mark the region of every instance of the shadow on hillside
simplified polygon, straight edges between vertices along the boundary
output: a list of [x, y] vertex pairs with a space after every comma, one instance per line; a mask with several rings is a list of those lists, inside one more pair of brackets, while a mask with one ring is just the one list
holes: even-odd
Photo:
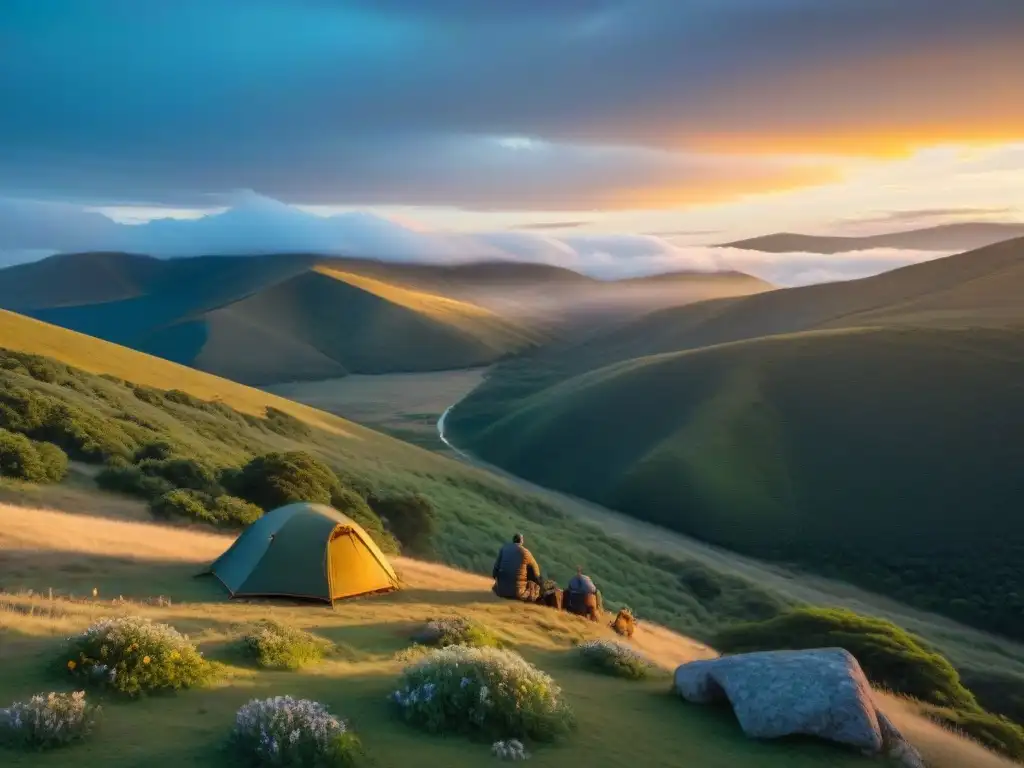
[[112, 599], [119, 596], [132, 600], [143, 600], [163, 596], [174, 602], [222, 602], [227, 600], [227, 593], [215, 578], [195, 576], [202, 568], [201, 564], [189, 562], [142, 560], [98, 554], [39, 549], [0, 551], [0, 590], [13, 593], [31, 590], [40, 594], [48, 594], [51, 589], [54, 595], [64, 597], [91, 597], [94, 588], [102, 599]]
[[134, 497], [99, 490], [91, 478], [78, 474], [70, 474], [61, 484], [37, 486], [12, 482], [0, 483], [0, 503], [18, 507], [49, 509], [75, 515], [115, 520], [125, 520], [137, 522], [155, 522], [146, 503]]
[[381, 598], [382, 602], [430, 604], [438, 604], [444, 606], [465, 606], [483, 603], [494, 603], [500, 601], [492, 592], [484, 590], [450, 590], [436, 589], [406, 588]]

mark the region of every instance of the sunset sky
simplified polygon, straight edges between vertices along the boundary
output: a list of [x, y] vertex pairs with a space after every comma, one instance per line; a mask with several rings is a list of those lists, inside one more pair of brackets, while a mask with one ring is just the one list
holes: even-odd
[[[654, 234], [682, 246], [782, 230], [840, 233], [879, 231], [968, 219], [1021, 220], [1024, 205], [1024, 1], [1007, 0], [428, 0], [2, 0], [0, 15], [0, 223], [13, 201], [68, 204], [130, 223], [163, 216], [193, 216], [229, 205], [236, 190], [248, 190], [322, 214], [365, 209], [415, 226], [467, 232], [498, 230]], [[0, 242], [0, 249], [27, 248], [26, 242]]]

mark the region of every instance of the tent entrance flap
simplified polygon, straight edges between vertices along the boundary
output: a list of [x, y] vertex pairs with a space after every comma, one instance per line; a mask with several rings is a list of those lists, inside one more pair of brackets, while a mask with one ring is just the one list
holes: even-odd
[[375, 556], [358, 535], [351, 530], [341, 529], [335, 533], [330, 542], [328, 557], [328, 572], [332, 599], [341, 599], [392, 588], [394, 584]]

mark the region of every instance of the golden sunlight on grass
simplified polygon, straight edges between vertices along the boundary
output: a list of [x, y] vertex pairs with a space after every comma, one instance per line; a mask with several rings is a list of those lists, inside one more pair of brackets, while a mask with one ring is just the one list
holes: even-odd
[[493, 312], [473, 304], [409, 288], [340, 270], [319, 266], [315, 271], [373, 294], [390, 302], [427, 315], [442, 321], [451, 321], [461, 315], [482, 318], [498, 318]]
[[[286, 603], [229, 601], [214, 580], [192, 578], [200, 566], [216, 557], [233, 539], [222, 534], [45, 509], [0, 505], [0, 571], [7, 594], [0, 595], [0, 700], [25, 695], [42, 685], [32, 660], [62, 637], [108, 615], [138, 615], [170, 623], [188, 633], [214, 658], [226, 661], [225, 677], [210, 690], [185, 693], [117, 710], [110, 734], [95, 756], [111, 765], [138, 764], [115, 756], [119, 748], [158, 764], [216, 765], [216, 755], [195, 752], [228, 725], [237, 706], [253, 695], [271, 695], [284, 691], [331, 701], [338, 686], [344, 687], [344, 705], [363, 713], [358, 720], [370, 744], [390, 757], [433, 755], [435, 765], [469, 766], [480, 756], [457, 740], [426, 739], [395, 725], [378, 704], [403, 664], [394, 654], [408, 645], [410, 632], [428, 618], [460, 613], [485, 625], [506, 642], [558, 676], [584, 720], [592, 723], [567, 747], [541, 750], [535, 757], [537, 766], [564, 764], [566, 748], [588, 765], [619, 765], [626, 757], [618, 745], [636, 737], [645, 743], [633, 757], [667, 766], [685, 764], [718, 767], [856, 766], [860, 759], [820, 745], [793, 746], [762, 744], [742, 738], [732, 720], [703, 707], [687, 707], [666, 694], [670, 671], [681, 662], [714, 657], [716, 651], [661, 627], [642, 621], [631, 644], [666, 671], [648, 683], [624, 685], [581, 672], [573, 660], [572, 643], [594, 637], [617, 638], [606, 624], [494, 598], [487, 578], [435, 564], [395, 557], [394, 562], [405, 588], [389, 596], [341, 602], [334, 608]], [[340, 644], [343, 655], [303, 674], [259, 673], [237, 664], [228, 651], [248, 621], [270, 617], [317, 633]], [[913, 703], [878, 692], [879, 702], [934, 768], [1008, 768], [1013, 764], [921, 718]], [[131, 735], [153, 724], [175, 722], [173, 742], [159, 737], [159, 757], [151, 741]], [[666, 748], [673, 738], [685, 733], [687, 748], [675, 762]], [[607, 705], [613, 697], [623, 708], [621, 712]], [[102, 583], [96, 598], [91, 593], [93, 582]], [[14, 765], [36, 765], [16, 758]], [[68, 592], [84, 597], [66, 599]]]
[[86, 556], [122, 557], [141, 561], [194, 562], [212, 561], [231, 544], [232, 537], [220, 534], [160, 526], [150, 523], [113, 520], [42, 509], [36, 509], [0, 504], [0, 555], [1, 559], [17, 558], [19, 552], [47, 552]]
[[207, 400], [218, 400], [240, 411], [262, 416], [267, 406], [272, 406], [331, 433], [357, 439], [372, 437], [372, 433], [344, 420], [285, 399], [196, 370], [92, 337], [25, 317], [5, 310], [0, 310], [0, 346], [13, 350], [52, 357], [92, 373], [112, 375], [137, 384], [166, 389], [181, 389], [196, 397]]

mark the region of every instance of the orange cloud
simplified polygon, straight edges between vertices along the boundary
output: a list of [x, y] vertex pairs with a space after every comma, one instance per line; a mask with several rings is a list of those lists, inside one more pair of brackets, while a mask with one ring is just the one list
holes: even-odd
[[748, 196], [779, 193], [801, 188], [831, 183], [841, 180], [843, 175], [839, 168], [822, 166], [798, 166], [780, 169], [775, 173], [747, 177], [725, 178], [711, 178], [695, 183], [662, 186], [612, 187], [591, 194], [597, 198], [597, 207], [608, 210], [644, 209], [649, 210], [667, 209], [690, 205], [722, 203]]
[[905, 157], [920, 149], [946, 144], [990, 145], [1024, 140], [1024, 46], [1018, 41], [991, 40], [991, 44], [980, 48], [904, 52], [866, 56], [837, 57], [803, 69], [769, 72], [732, 90], [722, 90], [700, 105], [698, 115], [678, 126], [670, 133], [669, 145], [726, 153], [838, 155], [879, 158]]

